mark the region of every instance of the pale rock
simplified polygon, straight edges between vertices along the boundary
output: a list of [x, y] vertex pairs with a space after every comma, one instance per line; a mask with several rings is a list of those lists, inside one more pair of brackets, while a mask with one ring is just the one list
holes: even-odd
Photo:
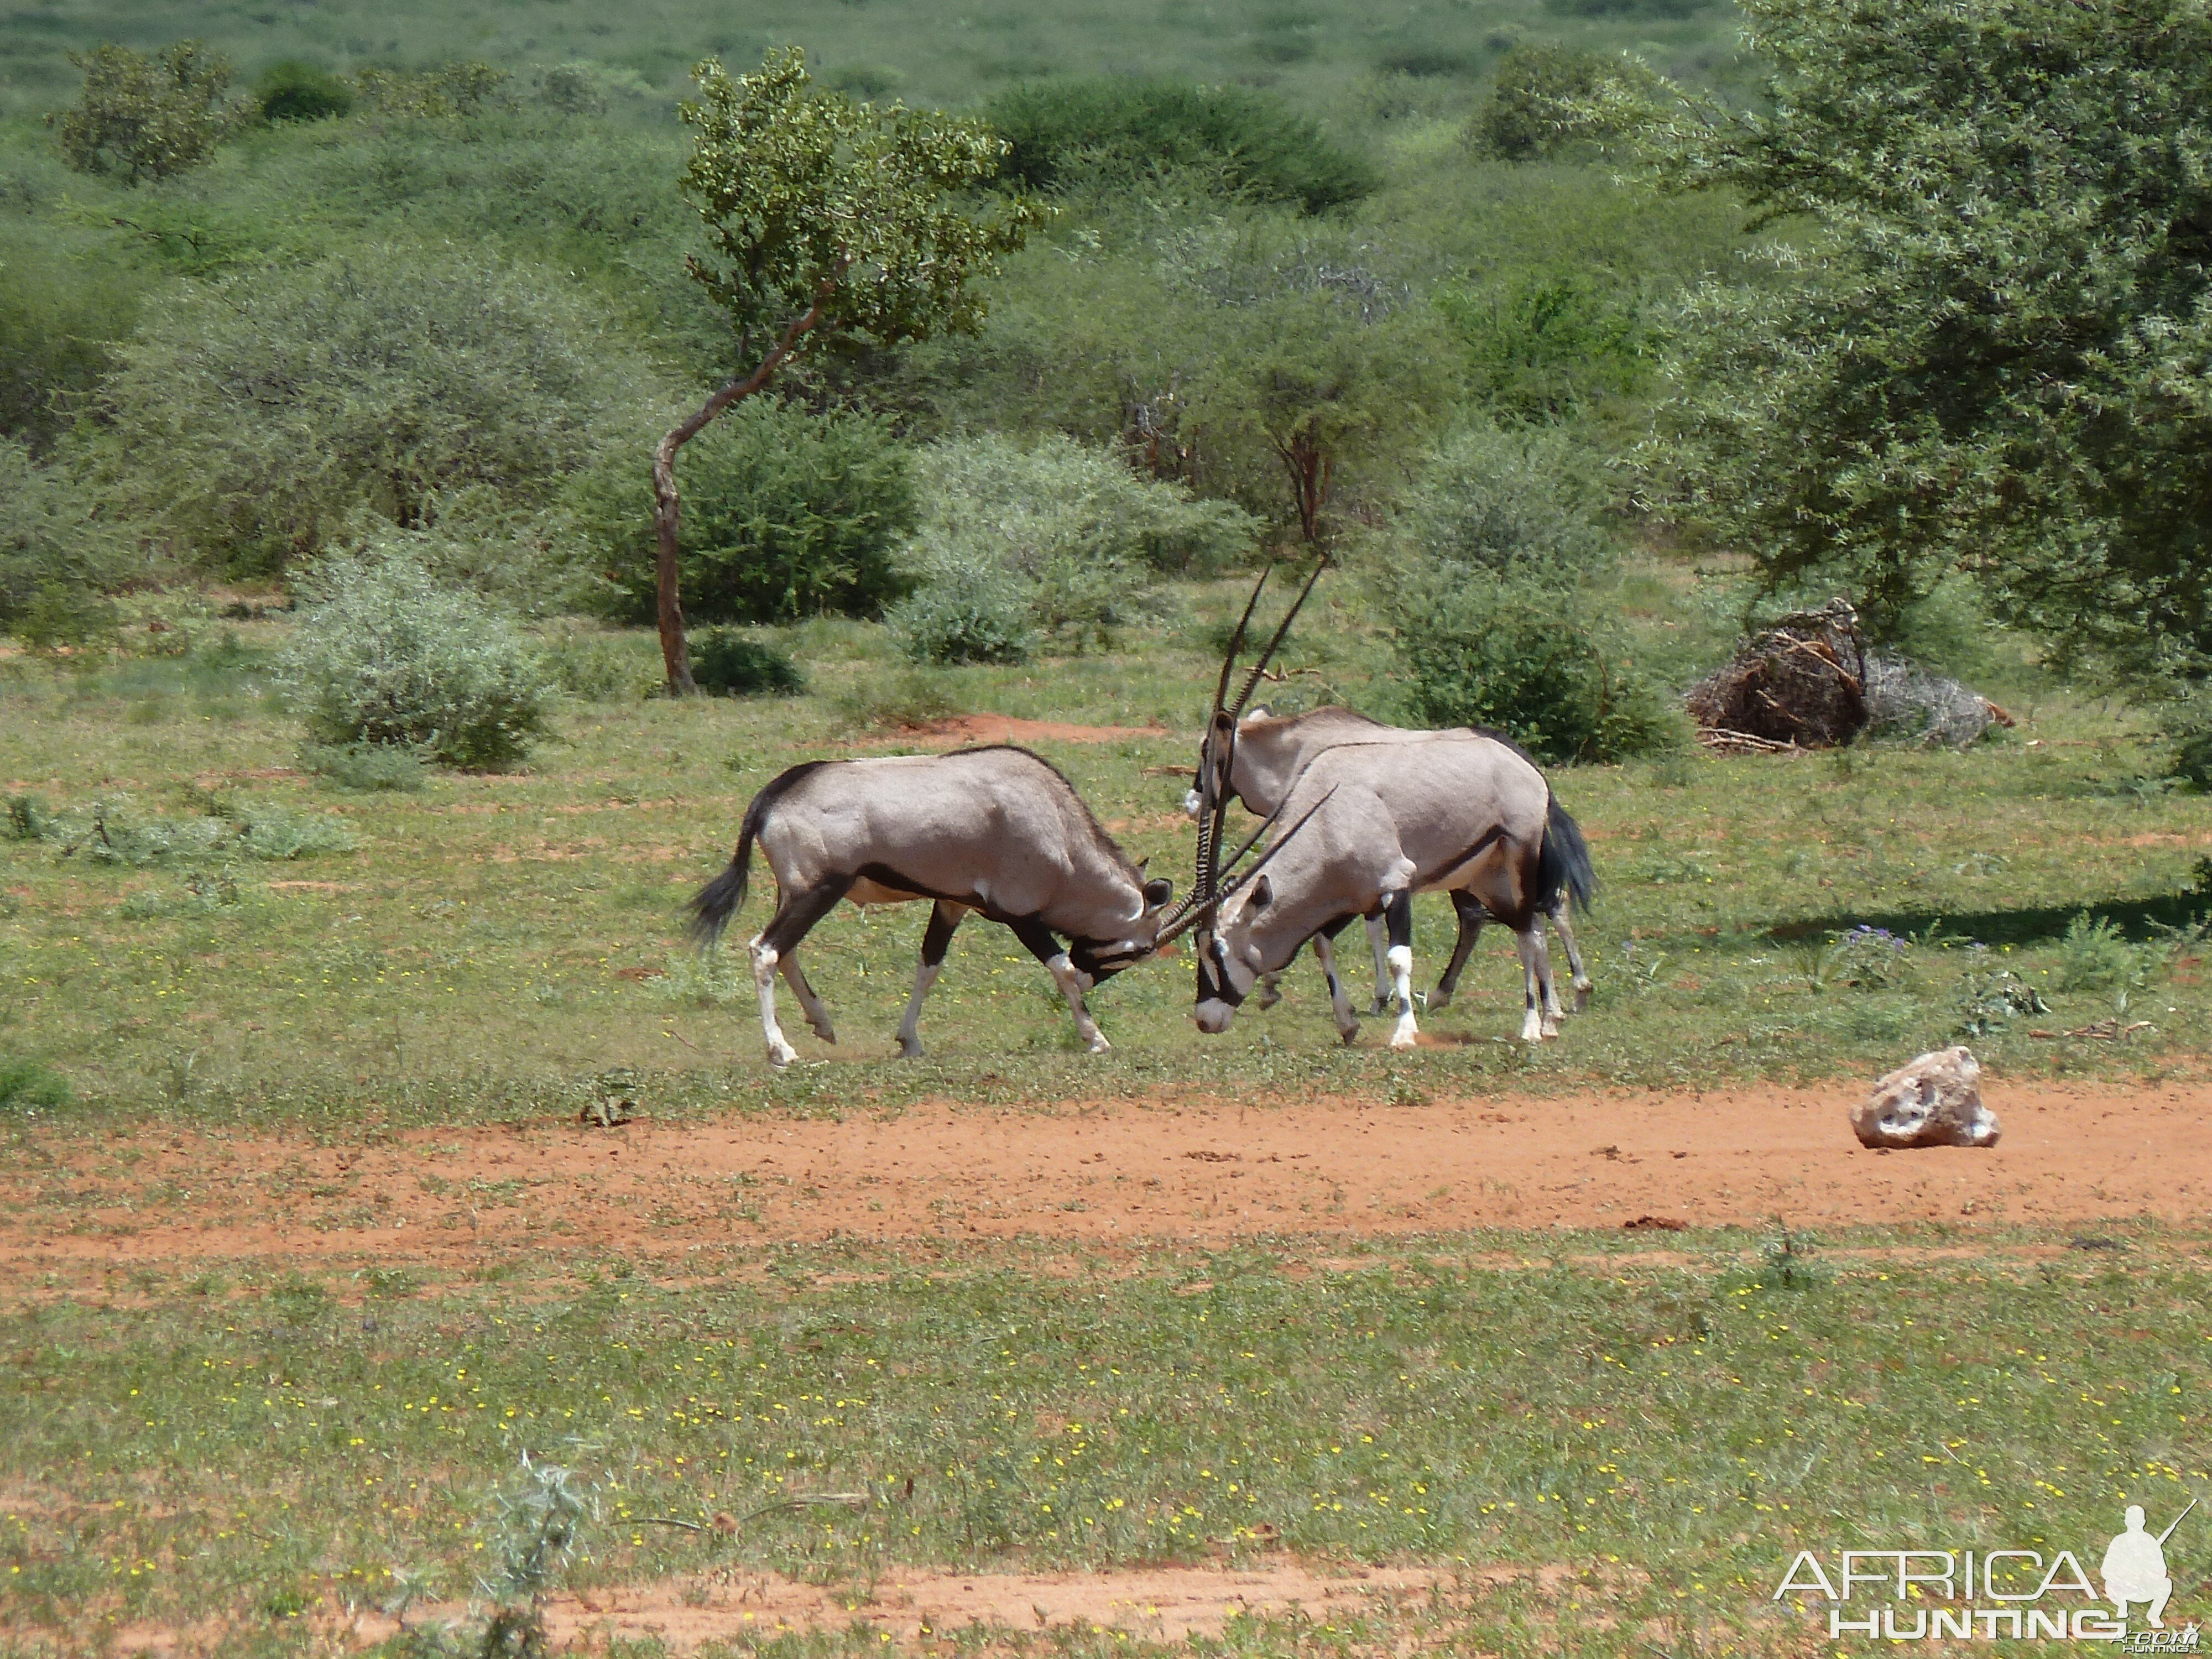
[[2002, 1129], [1995, 1115], [1983, 1104], [1978, 1092], [1979, 1065], [1967, 1048], [1955, 1047], [1925, 1054], [1880, 1079], [1869, 1097], [1851, 1109], [1851, 1125], [1861, 1143], [1869, 1147], [1901, 1149], [1937, 1146], [1990, 1146], [1997, 1141]]

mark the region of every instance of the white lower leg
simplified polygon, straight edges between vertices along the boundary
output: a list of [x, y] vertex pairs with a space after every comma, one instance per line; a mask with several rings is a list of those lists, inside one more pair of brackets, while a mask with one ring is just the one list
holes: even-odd
[[1380, 914], [1365, 918], [1365, 928], [1373, 960], [1376, 988], [1370, 1012], [1380, 1016], [1389, 1006], [1393, 988], [1388, 955], [1388, 930], [1386, 918]]
[[923, 1002], [942, 970], [942, 964], [923, 962], [918, 965], [915, 986], [898, 1030], [899, 1051], [901, 1058], [920, 1058], [923, 1053], [918, 1033], [918, 1022]]
[[1091, 983], [1088, 976], [1074, 969], [1067, 956], [1063, 952], [1054, 957], [1045, 964], [1069, 1006], [1076, 1022], [1078, 1031], [1093, 1054], [1109, 1051], [1111, 1047], [1089, 1014], [1084, 1002], [1084, 994]]
[[1575, 1012], [1579, 1012], [1585, 1009], [1593, 988], [1566, 915], [1566, 908], [1564, 902], [1551, 914], [1552, 923], [1558, 932], [1567, 957], [1571, 973], [1571, 985], [1575, 999]]
[[1415, 1046], [1417, 1033], [1411, 982], [1412, 957], [1411, 946], [1394, 945], [1388, 950], [1387, 961], [1391, 976], [1391, 989], [1399, 1010], [1399, 1018], [1390, 1041], [1392, 1048], [1403, 1048]]
[[1524, 1020], [1520, 1040], [1535, 1043], [1559, 1035], [1556, 991], [1552, 985], [1550, 969], [1540, 924], [1532, 921], [1529, 927], [1516, 935], [1516, 945], [1524, 971]]
[[825, 1007], [814, 993], [799, 968], [794, 953], [787, 953], [779, 959], [778, 966], [783, 976], [799, 1002], [804, 1014], [814, 1033], [824, 1042], [834, 1044], [837, 1039]]
[[1334, 1019], [1342, 1041], [1348, 1044], [1357, 1037], [1358, 1021], [1340, 975], [1331, 944], [1326, 937], [1316, 935], [1313, 940], [1314, 953], [1324, 972], [1330, 996]]
[[779, 1028], [775, 1010], [775, 982], [778, 963], [778, 953], [755, 938], [749, 949], [758, 994], [761, 1019], [771, 1064], [781, 1069], [797, 1058], [796, 1051], [790, 1046]]

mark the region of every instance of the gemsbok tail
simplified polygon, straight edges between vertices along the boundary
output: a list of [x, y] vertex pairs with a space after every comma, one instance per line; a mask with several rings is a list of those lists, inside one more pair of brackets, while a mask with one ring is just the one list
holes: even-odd
[[1564, 891], [1570, 896], [1575, 907], [1587, 912], [1594, 897], [1595, 880], [1586, 842], [1577, 824], [1553, 796], [1548, 799], [1547, 825], [1540, 851], [1537, 908], [1547, 910]]
[[770, 808], [799, 781], [827, 763], [816, 761], [790, 768], [767, 784], [750, 801], [742, 823], [739, 839], [730, 865], [695, 895], [690, 904], [692, 918], [689, 930], [691, 938], [704, 945], [714, 945], [744, 899], [748, 890], [750, 861], [755, 841]]

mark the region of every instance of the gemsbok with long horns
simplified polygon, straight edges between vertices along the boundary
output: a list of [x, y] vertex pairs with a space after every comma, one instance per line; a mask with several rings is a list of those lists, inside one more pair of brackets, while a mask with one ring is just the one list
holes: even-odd
[[749, 948], [769, 1060], [779, 1069], [798, 1057], [775, 1020], [774, 979], [782, 974], [817, 1036], [834, 1043], [834, 1028], [796, 959], [799, 943], [842, 898], [864, 905], [933, 901], [915, 986], [898, 1032], [902, 1057], [920, 1056], [919, 1014], [958, 924], [972, 910], [1009, 927], [1052, 975], [1091, 1053], [1110, 1048], [1085, 1006], [1085, 994], [1101, 981], [1152, 953], [1172, 883], [1146, 877], [1106, 832], [1065, 777], [1035, 753], [1011, 745], [963, 750], [944, 755], [809, 762], [789, 769], [766, 785], [747, 807], [732, 862], [693, 898], [694, 936], [711, 943], [744, 901], [756, 842], [778, 883], [778, 908]]
[[1319, 742], [1288, 757], [1291, 769], [1269, 790], [1246, 767], [1244, 781], [1260, 795], [1280, 791], [1261, 834], [1287, 817], [1294, 826], [1245, 872], [1223, 884], [1219, 845], [1229, 799], [1243, 796], [1237, 761], [1246, 703], [1326, 564], [1318, 564], [1231, 702], [1227, 692], [1236, 658], [1267, 576], [1262, 573], [1230, 643], [1201, 750], [1194, 803], [1200, 827], [1196, 889], [1162, 938], [1197, 927], [1200, 1029], [1218, 1032], [1256, 985], [1280, 972], [1310, 939], [1328, 977], [1338, 1030], [1348, 1042], [1358, 1030], [1328, 942], [1355, 916], [1380, 919], [1389, 937], [1384, 957], [1400, 1017], [1392, 1046], [1409, 1047], [1418, 1036], [1411, 992], [1411, 897], [1416, 890], [1448, 890], [1462, 913], [1462, 935], [1449, 974], [1454, 981], [1473, 943], [1467, 916], [1494, 916], [1514, 931], [1523, 965], [1527, 1001], [1522, 1040], [1556, 1036], [1560, 1012], [1539, 916], [1573, 899], [1586, 905], [1594, 884], [1582, 835], [1532, 762], [1511, 744], [1471, 732], [1397, 733], [1377, 740]]
[[[1501, 734], [1480, 728], [1413, 729], [1391, 726], [1342, 707], [1327, 706], [1302, 714], [1277, 717], [1262, 706], [1241, 713], [1237, 720], [1232, 766], [1218, 786], [1258, 817], [1273, 815], [1305, 766], [1322, 750], [1344, 744], [1396, 744], [1408, 745], [1404, 762], [1409, 769], [1422, 765], [1423, 745], [1441, 739], [1480, 745], [1499, 744], [1529, 760], [1524, 752]], [[1433, 1011], [1448, 1006], [1490, 915], [1472, 892], [1458, 889], [1450, 893], [1459, 924], [1454, 950], [1426, 1006]], [[1566, 952], [1576, 1012], [1586, 1007], [1592, 987], [1569, 919], [1570, 895], [1564, 890], [1545, 915]], [[1365, 918], [1376, 984], [1370, 1012], [1382, 1013], [1393, 994], [1387, 963], [1387, 928], [1382, 916]], [[1271, 1006], [1279, 1000], [1272, 974], [1261, 981], [1258, 1006]], [[1186, 811], [1196, 817], [1201, 796], [1195, 787], [1186, 799]], [[1200, 763], [1218, 766], [1220, 757], [1208, 752]]]

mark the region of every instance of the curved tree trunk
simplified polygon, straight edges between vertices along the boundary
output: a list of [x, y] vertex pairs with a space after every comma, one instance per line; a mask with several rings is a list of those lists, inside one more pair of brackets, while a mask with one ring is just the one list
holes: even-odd
[[667, 690], [671, 696], [695, 696], [697, 689], [691, 674], [679, 588], [680, 498], [672, 471], [678, 452], [726, 408], [760, 390], [787, 359], [804, 337], [820, 323], [823, 307], [836, 288], [834, 279], [821, 284], [812, 305], [787, 328], [775, 347], [755, 369], [719, 387], [697, 411], [665, 435], [655, 447], [653, 466], [656, 547], [656, 620], [664, 656]]

